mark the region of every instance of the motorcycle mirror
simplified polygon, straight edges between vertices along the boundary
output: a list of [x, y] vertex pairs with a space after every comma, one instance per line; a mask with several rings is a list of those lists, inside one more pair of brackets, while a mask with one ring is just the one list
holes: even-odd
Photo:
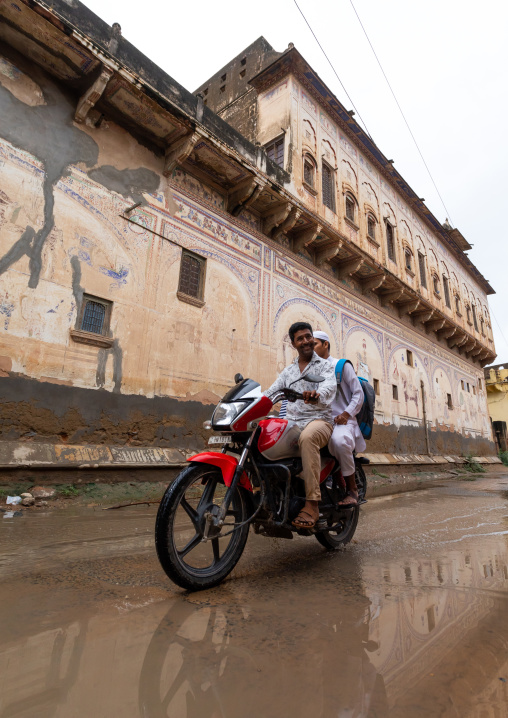
[[320, 376], [316, 374], [308, 373], [302, 378], [306, 381], [308, 381], [314, 383], [320, 383], [326, 380], [325, 379], [325, 378]]
[[234, 377], [235, 384], [237, 384], [243, 381], [244, 379], [244, 377], [240, 374], [242, 373], [236, 373]]

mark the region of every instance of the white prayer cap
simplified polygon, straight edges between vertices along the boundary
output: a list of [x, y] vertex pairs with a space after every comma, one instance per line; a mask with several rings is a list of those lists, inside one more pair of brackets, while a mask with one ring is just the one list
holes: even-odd
[[323, 331], [318, 330], [313, 332], [314, 339], [318, 339], [322, 341], [327, 341], [330, 345], [330, 339], [327, 333]]

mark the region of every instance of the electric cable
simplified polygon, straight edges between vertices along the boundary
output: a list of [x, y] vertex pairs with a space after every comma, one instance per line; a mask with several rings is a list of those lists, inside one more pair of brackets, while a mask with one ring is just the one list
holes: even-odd
[[436, 183], [422, 153], [414, 135], [391, 85], [375, 50], [363, 24], [354, 4], [353, 0], [349, 0], [362, 29], [374, 55], [384, 77], [399, 110], [415, 145], [442, 204], [449, 220], [453, 227], [453, 222], [450, 214], [440, 193]]
[[490, 312], [494, 318], [495, 321], [498, 327], [500, 334], [504, 341], [508, 348], [508, 342], [498, 321], [496, 316], [493, 311], [492, 306], [490, 306]]
[[364, 126], [366, 132], [371, 140], [373, 139], [369, 131], [365, 122], [358, 111], [345, 87], [327, 54], [318, 39], [305, 15], [299, 6], [297, 0], [294, 0], [294, 2], [317, 43], [323, 53], [331, 68], [334, 73], [357, 115]]

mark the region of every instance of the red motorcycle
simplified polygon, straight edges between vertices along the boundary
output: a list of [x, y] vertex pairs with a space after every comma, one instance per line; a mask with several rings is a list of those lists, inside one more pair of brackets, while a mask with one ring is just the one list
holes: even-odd
[[[210, 437], [209, 443], [222, 445], [222, 453], [207, 451], [189, 458], [190, 465], [182, 471], [167, 489], [159, 507], [155, 529], [156, 550], [160, 563], [170, 579], [183, 588], [193, 590], [207, 589], [220, 583], [233, 569], [243, 553], [250, 525], [257, 534], [273, 537], [292, 539], [294, 533], [315, 537], [326, 549], [333, 550], [351, 541], [358, 523], [359, 507], [342, 507], [337, 504], [348, 494], [339, 463], [325, 448], [321, 450], [321, 500], [319, 506], [320, 517], [313, 529], [296, 529], [291, 523], [305, 504], [305, 487], [301, 476], [302, 466], [298, 444], [300, 428], [294, 421], [268, 416], [274, 405], [282, 400], [295, 401], [304, 397], [289, 386], [270, 398], [263, 394], [259, 384], [238, 374], [234, 377], [236, 385], [225, 395], [214, 411], [211, 421], [205, 423], [205, 427], [221, 433]], [[359, 494], [359, 504], [364, 503], [367, 484], [362, 464], [369, 460], [355, 457], [356, 481]], [[305, 380], [313, 390], [324, 378], [307, 373]]]

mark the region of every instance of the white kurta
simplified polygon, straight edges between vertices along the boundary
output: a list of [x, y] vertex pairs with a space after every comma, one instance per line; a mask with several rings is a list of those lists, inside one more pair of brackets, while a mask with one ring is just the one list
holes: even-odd
[[[360, 452], [365, 450], [366, 444], [359, 427], [356, 417], [363, 404], [364, 396], [362, 388], [357, 376], [351, 364], [345, 363], [343, 368], [341, 385], [344, 395], [338, 390], [332, 404], [332, 413], [334, 418], [346, 411], [351, 417], [345, 425], [334, 424], [334, 430], [329, 443], [329, 451], [340, 461], [343, 476], [349, 476], [355, 473], [353, 451]], [[334, 368], [339, 360], [329, 356], [328, 360]]]

